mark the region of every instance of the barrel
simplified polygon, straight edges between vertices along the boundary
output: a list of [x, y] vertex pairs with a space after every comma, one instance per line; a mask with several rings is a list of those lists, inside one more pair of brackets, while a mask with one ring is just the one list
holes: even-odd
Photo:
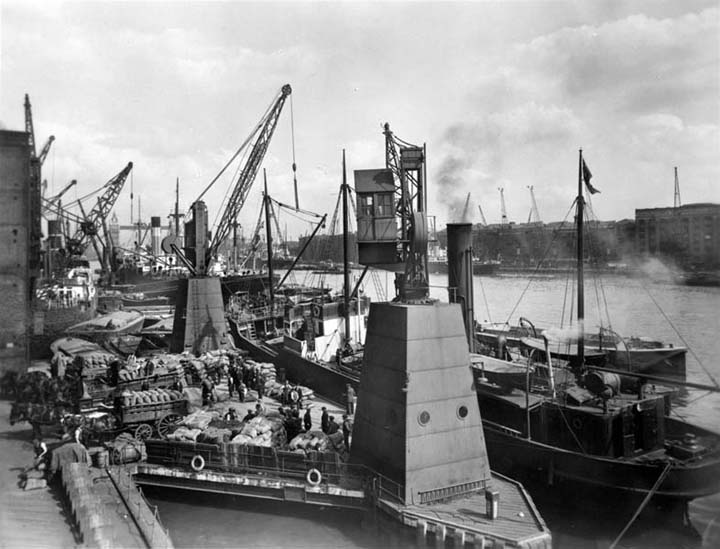
[[99, 449], [93, 456], [93, 463], [95, 467], [102, 468], [106, 468], [108, 465], [108, 461], [109, 455], [107, 449]]

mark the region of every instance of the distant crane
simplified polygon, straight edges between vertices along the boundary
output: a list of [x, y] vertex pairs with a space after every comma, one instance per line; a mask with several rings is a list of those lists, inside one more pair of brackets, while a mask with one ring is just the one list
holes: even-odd
[[500, 193], [501, 205], [501, 224], [503, 225], [507, 225], [508, 221], [505, 202], [504, 195], [504, 189], [503, 187], [499, 187], [498, 189]]
[[73, 179], [56, 195], [47, 199], [43, 199], [43, 205], [42, 210], [43, 216], [50, 212], [51, 206], [56, 205], [61, 209], [61, 199], [64, 194], [77, 184], [77, 180]]
[[678, 169], [676, 166], [674, 169], [674, 207], [678, 209], [681, 205], [680, 189], [679, 182], [678, 173]]
[[541, 221], [536, 201], [534, 193], [534, 187], [531, 185], [526, 187], [530, 190], [531, 202], [531, 209], [528, 218], [528, 223], [540, 223]]
[[487, 222], [483, 212], [482, 208], [480, 204], [478, 204], [478, 208], [480, 215], [481, 221], [483, 226], [487, 226]]
[[[59, 201], [44, 200], [44, 206], [47, 211], [64, 220], [74, 221], [77, 225], [74, 235], [67, 238], [67, 248], [68, 256], [75, 256], [83, 254], [90, 242], [94, 247], [103, 270], [108, 270], [108, 254], [110, 250], [110, 240], [106, 228], [106, 220], [115, 203], [134, 164], [130, 161], [126, 167], [102, 187], [103, 192], [97, 199], [95, 206], [86, 214], [80, 201], [78, 202], [82, 215], [73, 214], [61, 207]], [[105, 235], [105, 240], [100, 240], [99, 236], [101, 229]]]

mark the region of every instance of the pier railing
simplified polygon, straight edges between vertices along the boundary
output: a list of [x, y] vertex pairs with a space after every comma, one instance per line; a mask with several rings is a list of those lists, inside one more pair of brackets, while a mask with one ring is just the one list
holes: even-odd
[[309, 451], [301, 453], [256, 446], [227, 443], [211, 444], [150, 439], [146, 441], [147, 462], [166, 466], [193, 469], [197, 472], [205, 470], [236, 475], [257, 475], [272, 480], [289, 480], [316, 485], [329, 484], [352, 490], [365, 490], [376, 474], [365, 466], [345, 463], [336, 452]]

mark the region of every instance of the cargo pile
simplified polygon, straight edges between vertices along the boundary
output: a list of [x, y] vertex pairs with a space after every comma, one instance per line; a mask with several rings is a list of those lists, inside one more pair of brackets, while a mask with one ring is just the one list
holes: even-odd
[[289, 445], [289, 449], [293, 451], [305, 452], [313, 450], [315, 451], [324, 452], [333, 448], [329, 436], [318, 430], [312, 430], [307, 432], [299, 434], [290, 441]]
[[123, 382], [141, 379], [145, 377], [165, 375], [175, 373], [179, 375], [183, 374], [184, 372], [182, 365], [178, 361], [173, 363], [165, 364], [159, 364], [150, 369], [145, 365], [137, 365], [133, 368], [128, 365], [119, 370], [118, 375], [119, 382]]
[[139, 405], [184, 400], [186, 397], [182, 392], [168, 389], [151, 389], [143, 391], [123, 391], [121, 395], [122, 403], [123, 407], [130, 407]]
[[278, 416], [257, 416], [246, 422], [240, 433], [232, 438], [230, 442], [234, 444], [246, 444], [254, 446], [282, 448], [287, 442], [287, 437], [282, 417]]

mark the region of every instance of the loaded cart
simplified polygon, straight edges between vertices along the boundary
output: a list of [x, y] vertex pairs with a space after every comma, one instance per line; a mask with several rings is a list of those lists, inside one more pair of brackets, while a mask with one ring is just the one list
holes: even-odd
[[[126, 430], [130, 430], [138, 440], [144, 440], [152, 436], [155, 431], [160, 437], [165, 438], [171, 427], [178, 423], [188, 412], [188, 402], [186, 397], [177, 391], [137, 391], [130, 395], [124, 395], [116, 399], [116, 414], [121, 424]], [[150, 397], [154, 397], [153, 402]]]

